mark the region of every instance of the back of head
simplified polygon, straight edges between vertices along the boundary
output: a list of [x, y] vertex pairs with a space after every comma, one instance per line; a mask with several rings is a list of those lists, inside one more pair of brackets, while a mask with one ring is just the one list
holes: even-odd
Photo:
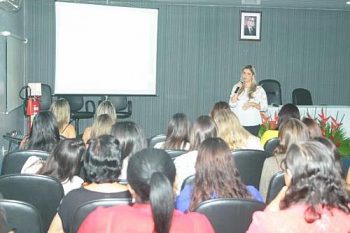
[[279, 130], [278, 137], [280, 141], [279, 146], [275, 149], [274, 153], [278, 153], [282, 154], [286, 153], [286, 152], [288, 148], [291, 144], [309, 140], [309, 133], [308, 129], [304, 123], [297, 119], [293, 118], [291, 118], [283, 123], [280, 128]]
[[58, 123], [58, 126], [60, 131], [64, 129], [65, 125], [69, 123], [70, 117], [70, 109], [69, 102], [66, 100], [62, 98], [61, 98], [52, 103], [50, 107], [50, 110], [54, 115], [55, 116]]
[[49, 111], [44, 111], [38, 113], [34, 118], [32, 125], [31, 132], [30, 130], [28, 149], [42, 150], [44, 151], [51, 152], [56, 145], [60, 139], [60, 137], [57, 122], [55, 116]]
[[212, 110], [210, 114], [210, 115], [214, 120], [215, 115], [222, 110], [229, 110], [230, 108], [229, 104], [227, 102], [223, 101], [218, 101], [220, 102], [215, 103], [215, 105], [214, 105]]
[[164, 148], [167, 149], [183, 149], [180, 147], [189, 141], [188, 136], [190, 124], [188, 120], [187, 121], [187, 116], [183, 113], [177, 113], [172, 116], [172, 117], [168, 124], [166, 136], [166, 140], [164, 144]]
[[281, 124], [291, 118], [297, 119], [300, 120], [300, 113], [298, 108], [296, 105], [289, 103], [284, 105], [283, 105], [278, 114], [279, 119], [278, 122], [278, 126], [281, 126]]
[[198, 155], [195, 167], [196, 170], [195, 179], [190, 210], [194, 210], [203, 201], [211, 199], [214, 193], [217, 198], [249, 198], [250, 196], [245, 186], [241, 181], [238, 170], [235, 166], [234, 160], [232, 155], [230, 149], [223, 139], [219, 138], [208, 138], [201, 144], [198, 151]]
[[91, 139], [84, 159], [84, 167], [86, 174], [86, 178], [90, 181], [96, 183], [107, 183], [116, 182], [121, 172], [122, 164], [121, 153], [119, 149], [119, 143], [117, 139], [110, 135], [101, 135], [95, 139]]
[[114, 121], [118, 120], [117, 119], [116, 110], [114, 105], [108, 100], [103, 100], [98, 106], [96, 110], [95, 117], [96, 118], [100, 115], [105, 114], [109, 115], [112, 119]]
[[85, 146], [82, 140], [76, 139], [66, 139], [60, 141], [55, 148], [47, 160], [45, 164], [38, 172], [38, 174], [46, 175], [54, 177], [61, 181], [65, 181], [67, 179], [71, 180], [75, 175], [79, 174], [80, 169], [81, 165], [81, 161], [84, 153], [85, 153]]
[[115, 122], [111, 117], [111, 116], [107, 114], [104, 114], [100, 115], [95, 119], [91, 128], [91, 134], [90, 138], [96, 138], [101, 135], [108, 134], [112, 133], [111, 132], [112, 127]]
[[315, 141], [317, 141], [321, 143], [327, 147], [332, 153], [333, 157], [334, 155], [335, 164], [339, 171], [342, 173], [341, 163], [340, 159], [340, 155], [338, 149], [334, 143], [329, 139], [325, 137], [316, 137], [312, 139]]
[[147, 147], [147, 142], [142, 129], [140, 126], [135, 123], [131, 121], [122, 121], [124, 122], [119, 122], [115, 123], [112, 127], [111, 134], [112, 135], [120, 142], [120, 148], [122, 155], [122, 159], [127, 158], [125, 157], [131, 156], [137, 152]]
[[244, 129], [236, 115], [230, 110], [222, 110], [215, 115], [214, 120], [217, 126], [218, 130], [218, 136], [224, 140], [229, 146], [231, 150], [239, 149], [241, 148], [245, 148], [245, 144], [247, 140], [250, 136], [253, 136], [245, 129]]
[[310, 207], [304, 212], [304, 217], [307, 222], [313, 222], [321, 217], [321, 207], [332, 208], [337, 208], [349, 214], [350, 210], [348, 205], [349, 201], [349, 197], [345, 189], [345, 185], [341, 178], [339, 171], [335, 166], [334, 158], [331, 151], [324, 145], [317, 141], [312, 140], [291, 145], [287, 153], [285, 163], [286, 167], [292, 176], [290, 184], [284, 199], [281, 204], [281, 208], [286, 208], [294, 204], [301, 203], [308, 205]]
[[302, 120], [302, 121], [308, 128], [310, 136], [310, 138], [322, 137], [322, 133], [321, 129], [315, 120], [314, 120], [310, 118], [305, 118], [305, 116]]
[[175, 180], [175, 166], [171, 158], [164, 150], [152, 149], [143, 149], [131, 157], [128, 164], [127, 173], [127, 177], [129, 184], [136, 194], [140, 202], [144, 203], [149, 201], [152, 209], [153, 218], [155, 226], [155, 232], [160, 233], [169, 232], [174, 206], [174, 196], [172, 186]]
[[205, 139], [213, 137], [217, 137], [217, 128], [215, 123], [211, 118], [211, 117], [204, 115], [198, 117], [192, 126], [190, 130], [190, 150], [197, 150], [199, 146]]

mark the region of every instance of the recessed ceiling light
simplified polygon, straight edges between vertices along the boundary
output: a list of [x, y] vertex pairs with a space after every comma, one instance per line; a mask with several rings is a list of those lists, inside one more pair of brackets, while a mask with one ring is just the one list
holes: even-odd
[[346, 4], [350, 5], [350, 1], [347, 1]]

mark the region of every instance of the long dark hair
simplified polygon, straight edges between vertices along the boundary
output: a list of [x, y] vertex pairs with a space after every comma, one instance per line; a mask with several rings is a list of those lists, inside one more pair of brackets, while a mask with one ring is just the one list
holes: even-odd
[[195, 167], [196, 171], [191, 203], [189, 208], [192, 212], [202, 202], [214, 198], [251, 198], [251, 196], [242, 182], [238, 171], [235, 165], [230, 149], [223, 139], [219, 138], [208, 138], [200, 145], [197, 159]]
[[212, 137], [217, 137], [217, 127], [214, 121], [211, 117], [206, 115], [203, 115], [198, 117], [192, 126], [190, 132], [190, 150], [198, 150], [199, 145], [206, 139]]
[[79, 174], [81, 166], [81, 161], [82, 157], [85, 152], [85, 146], [82, 140], [76, 139], [64, 139], [66, 140], [61, 140], [50, 155], [45, 164], [38, 172], [38, 174], [45, 175], [57, 178], [61, 181], [65, 181], [67, 179], [71, 180], [75, 175]]
[[38, 113], [34, 118], [28, 141], [28, 145], [27, 149], [40, 150], [51, 152], [54, 148], [60, 139], [60, 136], [57, 122], [55, 117], [52, 112], [48, 111], [44, 111]]
[[290, 103], [283, 105], [278, 114], [278, 129], [281, 125], [281, 124], [291, 118], [297, 119], [300, 120], [300, 112], [297, 106], [291, 103]]
[[303, 203], [309, 206], [304, 213], [304, 218], [306, 222], [311, 223], [321, 218], [322, 208], [336, 208], [345, 212], [346, 213], [350, 213], [350, 209], [348, 205], [350, 200], [339, 171], [335, 165], [333, 153], [326, 146], [319, 142], [312, 140], [291, 145], [286, 155], [285, 164], [286, 168], [291, 172], [292, 176], [291, 182], [285, 196], [280, 205], [280, 209], [285, 209], [294, 204]]
[[166, 139], [163, 146], [163, 149], [167, 149], [178, 150], [183, 149], [183, 148], [189, 141], [189, 137], [188, 137], [190, 125], [186, 115], [183, 113], [177, 113], [172, 116], [172, 117], [168, 124], [166, 136]]
[[175, 166], [170, 156], [163, 150], [156, 149], [150, 148], [152, 149], [144, 149], [138, 152], [130, 158], [127, 170], [127, 177], [129, 184], [138, 196], [140, 198], [139, 202], [144, 203], [149, 201], [151, 206], [154, 224], [156, 233], [169, 233], [174, 207], [174, 195], [172, 185], [174, 184], [176, 171]]

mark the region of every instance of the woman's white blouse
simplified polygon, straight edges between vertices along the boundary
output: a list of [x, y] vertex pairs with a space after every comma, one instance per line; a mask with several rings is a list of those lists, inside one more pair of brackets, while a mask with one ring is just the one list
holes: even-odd
[[[237, 87], [235, 84], [232, 89], [229, 102], [231, 109], [236, 115], [240, 121], [240, 123], [244, 126], [252, 126], [261, 124], [262, 120], [261, 119], [260, 112], [261, 111], [266, 111], [268, 106], [267, 101], [267, 97], [265, 91], [261, 86], [257, 86], [256, 90], [253, 94], [251, 99], [249, 99], [248, 94], [248, 89], [245, 89], [238, 97], [238, 98], [237, 102], [233, 103], [231, 99]], [[260, 104], [260, 110], [259, 112], [259, 110], [255, 108], [251, 107], [245, 110], [243, 109], [243, 105], [247, 102], [253, 102], [259, 104]]]

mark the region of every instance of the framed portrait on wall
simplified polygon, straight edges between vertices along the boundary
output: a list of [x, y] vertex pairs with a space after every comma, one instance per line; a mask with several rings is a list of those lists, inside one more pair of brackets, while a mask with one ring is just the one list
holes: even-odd
[[241, 11], [240, 14], [240, 40], [245, 40], [260, 41], [261, 39], [261, 12], [253, 12]]

